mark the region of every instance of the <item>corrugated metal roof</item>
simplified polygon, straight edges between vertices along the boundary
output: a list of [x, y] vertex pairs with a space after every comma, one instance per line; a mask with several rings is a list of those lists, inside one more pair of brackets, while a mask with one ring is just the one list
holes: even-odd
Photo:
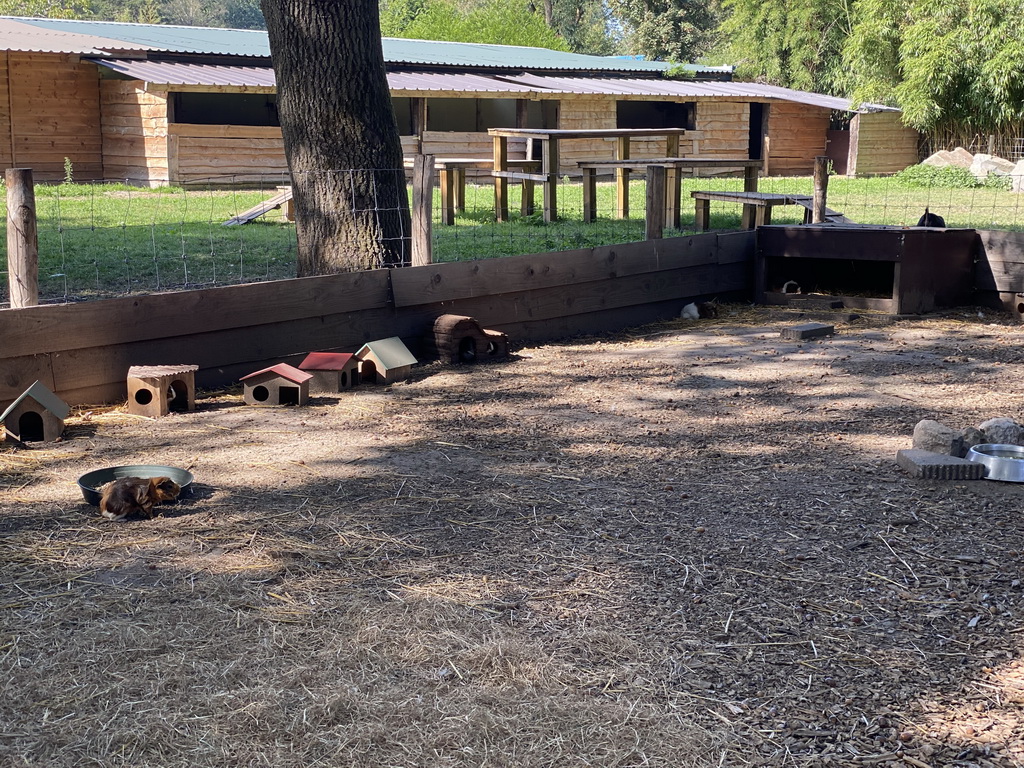
[[528, 85], [551, 94], [594, 94], [628, 96], [666, 96], [686, 98], [707, 97], [729, 97], [775, 99], [811, 105], [834, 110], [866, 112], [883, 111], [900, 111], [895, 108], [873, 104], [861, 104], [857, 110], [852, 109], [853, 102], [843, 98], [749, 82], [684, 81], [650, 79], [581, 78], [523, 74], [502, 78], [517, 83]]
[[31, 20], [23, 20], [0, 16], [0, 50], [6, 50], [24, 52], [42, 52], [87, 55], [102, 55], [108, 51], [144, 51], [153, 50], [146, 46], [137, 45], [110, 38], [77, 32], [65, 32], [54, 30], [44, 30], [25, 22]]
[[[81, 20], [23, 18], [17, 20], [40, 30], [41, 37], [48, 33], [74, 33], [97, 36], [120, 42], [111, 48], [122, 50], [128, 47], [146, 50], [180, 53], [245, 56], [250, 57], [270, 57], [270, 51], [266, 32], [261, 30], [242, 30]], [[108, 50], [112, 47], [97, 46]]]
[[250, 86], [265, 87], [276, 87], [275, 73], [271, 67], [211, 65], [139, 60], [96, 60], [96, 63], [132, 78], [155, 84], [168, 85], [220, 85], [240, 87]]
[[[220, 85], [238, 87], [276, 87], [274, 69], [267, 67], [209, 65], [139, 60], [114, 60], [96, 59], [96, 63], [129, 77], [150, 83], [172, 86], [196, 85], [205, 86]], [[482, 75], [454, 73], [449, 74], [427, 73], [388, 73], [388, 81], [391, 91], [424, 91], [472, 93], [511, 93], [526, 95], [536, 93], [537, 87], [514, 83]]]
[[[99, 55], [108, 50], [146, 50], [176, 53], [243, 56], [269, 58], [270, 52], [266, 31], [78, 20], [0, 17], [12, 20], [33, 28], [25, 33], [35, 35], [38, 42], [32, 50], [60, 52], [69, 44], [61, 42], [61, 35], [75, 34], [92, 37], [101, 44], [75, 52]], [[667, 69], [670, 64], [622, 57], [602, 57], [530, 47], [456, 42], [382, 38], [384, 60], [391, 65], [479, 67], [519, 70], [543, 70], [656, 73]], [[729, 72], [729, 68], [686, 65], [690, 71], [712, 73]], [[10, 50], [24, 50], [13, 46]]]
[[[848, 99], [754, 83], [703, 81], [678, 81], [657, 79], [560, 77], [525, 74], [510, 76], [488, 76], [476, 74], [399, 72], [388, 74], [389, 87], [393, 92], [422, 91], [473, 93], [512, 93], [520, 95], [570, 95], [593, 94], [624, 96], [686, 98], [713, 97], [772, 99], [801, 103], [833, 110], [867, 112], [899, 110], [881, 105], [861, 104], [856, 111]], [[273, 68], [194, 64], [137, 60], [97, 60], [97, 63], [135, 79], [162, 85], [221, 85], [241, 87], [275, 87]]]
[[451, 73], [406, 73], [388, 73], [388, 81], [391, 91], [427, 91], [450, 92], [454, 91], [465, 92], [533, 94], [537, 91], [536, 87], [513, 82], [491, 76]]
[[633, 72], [661, 72], [668, 66], [661, 62], [652, 62], [616, 57], [593, 56], [540, 48], [472, 43], [383, 38], [383, 48], [385, 61], [391, 64], [398, 64], [479, 67], [532, 70], [544, 69], [553, 70], [587, 70]]

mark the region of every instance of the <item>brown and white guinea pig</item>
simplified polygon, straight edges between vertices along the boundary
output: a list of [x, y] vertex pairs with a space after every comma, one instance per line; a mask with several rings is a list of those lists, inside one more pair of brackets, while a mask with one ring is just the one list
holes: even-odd
[[168, 477], [145, 478], [133, 477], [126, 477], [115, 480], [104, 488], [100, 503], [101, 514], [106, 518], [113, 521], [120, 521], [135, 513], [148, 518], [153, 517], [153, 507], [161, 502], [176, 500], [182, 488]]

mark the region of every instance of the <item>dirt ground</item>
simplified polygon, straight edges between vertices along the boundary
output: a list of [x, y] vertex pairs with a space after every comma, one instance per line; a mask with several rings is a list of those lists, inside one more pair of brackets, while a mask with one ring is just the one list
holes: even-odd
[[[195, 412], [147, 421], [110, 408], [76, 409], [62, 443], [0, 448], [0, 764], [15, 766], [916, 766], [1024, 766], [1024, 486], [986, 481], [958, 482], [912, 480], [894, 464], [919, 419], [933, 418], [960, 429], [999, 415], [1024, 419], [1020, 329], [1006, 316], [970, 309], [919, 319], [839, 318], [836, 336], [800, 343], [781, 341], [779, 328], [802, 321], [791, 314], [726, 306], [717, 319], [671, 322], [610, 336], [519, 348], [509, 362], [461, 367], [423, 366], [405, 383], [316, 398], [308, 408], [262, 409], [243, 406], [239, 392], [200, 393]], [[89, 469], [153, 462], [192, 469], [195, 492], [153, 519], [109, 523], [83, 502], [74, 480]]]

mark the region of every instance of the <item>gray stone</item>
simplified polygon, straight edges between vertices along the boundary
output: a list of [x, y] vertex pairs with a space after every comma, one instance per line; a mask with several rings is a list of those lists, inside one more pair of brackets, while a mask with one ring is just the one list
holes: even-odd
[[933, 420], [922, 420], [914, 427], [913, 442], [913, 448], [917, 450], [936, 453], [956, 457], [963, 457], [967, 450], [961, 433]]
[[960, 431], [961, 436], [963, 440], [965, 455], [967, 450], [976, 445], [984, 443], [985, 441], [984, 435], [980, 429], [973, 427], [968, 427]]
[[802, 340], [835, 334], [834, 326], [821, 323], [812, 322], [786, 328], [781, 331], [780, 335], [783, 339], [792, 340]]
[[991, 174], [1006, 176], [1012, 174], [1014, 167], [1014, 163], [1005, 159], [982, 153], [974, 155], [974, 159], [970, 167], [970, 171], [977, 179], [984, 179]]
[[982, 433], [984, 443], [1007, 444], [1020, 444], [1024, 435], [1024, 428], [1013, 419], [1002, 417], [990, 419], [980, 424], [978, 428]]
[[978, 480], [983, 478], [985, 474], [985, 467], [981, 464], [952, 456], [923, 450], [911, 449], [905, 449], [897, 452], [896, 460], [899, 466], [914, 477], [920, 479], [957, 480]]

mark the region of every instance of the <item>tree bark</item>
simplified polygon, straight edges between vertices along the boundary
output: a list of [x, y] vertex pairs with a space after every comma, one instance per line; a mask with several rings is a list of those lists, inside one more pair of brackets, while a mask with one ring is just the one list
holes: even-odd
[[261, 0], [277, 81], [279, 118], [292, 181], [298, 243], [298, 276], [305, 276], [409, 264], [411, 224], [401, 144], [390, 98], [382, 50], [377, 0]]

